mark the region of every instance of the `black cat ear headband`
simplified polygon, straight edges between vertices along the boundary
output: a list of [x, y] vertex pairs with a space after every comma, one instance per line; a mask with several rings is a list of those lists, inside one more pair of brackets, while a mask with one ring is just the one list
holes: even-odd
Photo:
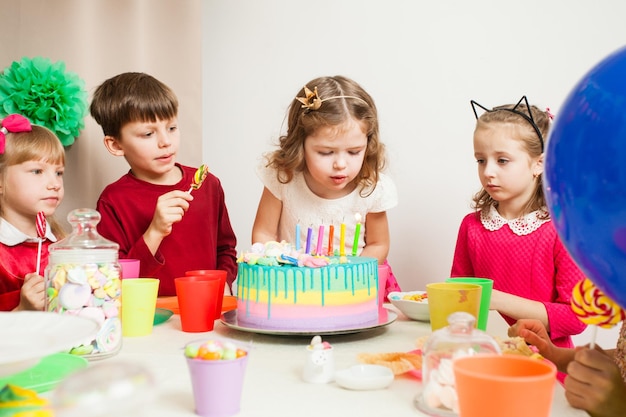
[[[507, 108], [501, 107], [490, 109], [488, 109], [480, 104], [473, 100], [470, 101], [476, 118], [477, 120], [479, 118], [478, 113], [476, 107], [480, 108], [486, 112], [505, 111], [511, 112], [518, 115], [523, 118], [529, 122], [536, 132], [540, 141], [541, 145], [541, 151], [544, 152], [544, 140], [541, 132], [539, 128], [535, 122], [531, 112], [529, 103], [525, 94], [517, 103], [513, 108]], [[528, 114], [526, 114], [518, 110], [518, 108], [523, 101], [526, 107]]]

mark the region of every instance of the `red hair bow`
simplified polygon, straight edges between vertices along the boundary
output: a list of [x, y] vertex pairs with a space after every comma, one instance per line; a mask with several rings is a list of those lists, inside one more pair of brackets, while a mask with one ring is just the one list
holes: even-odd
[[10, 132], [12, 133], [32, 131], [31, 125], [28, 119], [18, 114], [11, 114], [6, 117], [0, 124], [0, 154], [4, 154], [6, 138], [5, 135]]

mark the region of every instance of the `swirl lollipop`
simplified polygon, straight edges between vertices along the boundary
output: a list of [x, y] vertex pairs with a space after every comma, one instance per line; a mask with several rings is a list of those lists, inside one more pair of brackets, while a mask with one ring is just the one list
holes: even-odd
[[189, 188], [188, 192], [189, 194], [192, 190], [196, 190], [200, 188], [202, 184], [209, 172], [208, 166], [203, 164], [202, 164], [195, 172], [193, 181]]
[[44, 212], [38, 212], [36, 218], [36, 226], [37, 234], [39, 238], [37, 258], [36, 269], [36, 274], [39, 275], [40, 269], [41, 254], [42, 248], [42, 243], [46, 235], [47, 226], [46, 217]]
[[597, 327], [610, 328], [614, 326], [626, 318], [626, 311], [596, 287], [590, 279], [586, 278], [576, 284], [573, 290], [571, 302], [571, 307], [573, 311], [583, 323], [594, 326], [590, 348], [593, 349], [595, 345], [595, 340], [597, 331]]

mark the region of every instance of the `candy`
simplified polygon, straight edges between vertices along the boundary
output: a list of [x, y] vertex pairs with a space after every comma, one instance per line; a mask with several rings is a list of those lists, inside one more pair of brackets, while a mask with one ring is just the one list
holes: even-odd
[[185, 346], [184, 354], [187, 358], [205, 360], [231, 360], [240, 358], [247, 355], [247, 351], [237, 347], [233, 342], [224, 342], [216, 340], [210, 340], [200, 343], [191, 343]]
[[421, 293], [416, 293], [412, 294], [408, 294], [403, 296], [402, 299], [405, 300], [415, 301], [419, 302], [423, 301], [427, 299], [427, 293], [419, 294]]
[[584, 324], [595, 325], [605, 328], [610, 328], [622, 321], [626, 319], [626, 312], [617, 304], [596, 287], [590, 279], [586, 278], [576, 284], [573, 290], [571, 302], [571, 307], [573, 311]]
[[67, 310], [77, 310], [87, 305], [88, 302], [91, 296], [91, 288], [87, 285], [82, 285], [71, 283], [67, 283], [66, 285], [62, 286], [58, 293], [58, 298], [62, 307]]
[[48, 286], [46, 290], [47, 300], [47, 311], [62, 313], [66, 312], [91, 318], [101, 325], [98, 332], [90, 341], [86, 341], [83, 345], [74, 347], [70, 353], [81, 355], [102, 354], [116, 351], [121, 345], [121, 322], [119, 318], [121, 302], [121, 282], [118, 269], [109, 267], [109, 262], [81, 264], [67, 263], [54, 264], [48, 273]]
[[322, 340], [321, 336], [317, 335], [312, 338], [310, 344], [306, 347], [310, 350], [328, 350], [332, 349], [332, 347], [329, 342], [325, 341], [322, 341]]
[[121, 320], [117, 316], [106, 319], [104, 323], [99, 330], [96, 336], [95, 342], [96, 348], [98, 352], [112, 352], [118, 348], [122, 339], [122, 333]]
[[195, 171], [193, 182], [191, 183], [190, 188], [188, 192], [199, 189], [208, 174], [209, 170], [207, 166], [203, 164]]
[[47, 228], [46, 217], [44, 212], [38, 212], [36, 218], [36, 226], [38, 237], [42, 239], [45, 238]]
[[7, 384], [0, 389], [0, 416], [20, 416], [43, 417], [52, 417], [53, 413], [48, 407], [49, 403], [48, 399], [38, 396], [36, 391], [9, 384]]
[[45, 214], [44, 212], [38, 212], [36, 216], [36, 228], [39, 239], [38, 245], [38, 249], [36, 263], [36, 274], [39, 275], [40, 269], [41, 258], [42, 244], [46, 234], [47, 224]]

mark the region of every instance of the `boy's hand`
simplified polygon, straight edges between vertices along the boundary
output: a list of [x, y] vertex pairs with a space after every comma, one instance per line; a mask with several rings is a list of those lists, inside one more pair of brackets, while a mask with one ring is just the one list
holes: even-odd
[[20, 298], [20, 302], [16, 310], [36, 310], [43, 311], [45, 304], [45, 283], [43, 277], [34, 273], [30, 273], [25, 276], [24, 283], [21, 289]]
[[586, 348], [577, 349], [574, 359], [567, 367], [568, 375], [565, 380], [566, 398], [573, 407], [585, 410], [593, 417], [604, 417], [623, 416], [626, 410], [626, 384], [622, 378], [621, 374], [612, 357], [608, 355], [600, 348], [596, 347], [596, 351]]
[[181, 221], [184, 214], [189, 208], [189, 203], [193, 200], [193, 196], [185, 191], [175, 190], [162, 195], [158, 198], [152, 222], [144, 234], [144, 240], [154, 255], [164, 237], [168, 236], [172, 230], [173, 224]]

